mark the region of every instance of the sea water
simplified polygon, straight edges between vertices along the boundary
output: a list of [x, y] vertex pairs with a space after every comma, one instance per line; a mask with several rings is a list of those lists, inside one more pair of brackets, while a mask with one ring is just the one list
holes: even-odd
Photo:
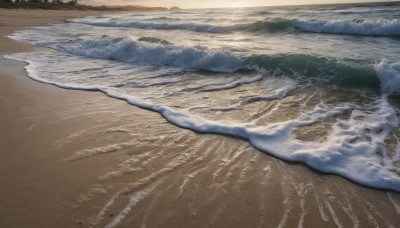
[[134, 105], [161, 113], [162, 117], [173, 124], [199, 132], [223, 134], [246, 139], [255, 147], [264, 152], [284, 160], [304, 163], [319, 171], [340, 175], [360, 184], [372, 187], [400, 191], [400, 133], [399, 122], [400, 68], [400, 3], [375, 3], [369, 4], [327, 5], [187, 10], [172, 12], [131, 13], [80, 18], [61, 23], [35, 27], [12, 34], [10, 38], [37, 46], [53, 48], [55, 52], [36, 52], [12, 54], [8, 58], [27, 62], [26, 72], [33, 79], [65, 88], [102, 91], [111, 97], [123, 99]]

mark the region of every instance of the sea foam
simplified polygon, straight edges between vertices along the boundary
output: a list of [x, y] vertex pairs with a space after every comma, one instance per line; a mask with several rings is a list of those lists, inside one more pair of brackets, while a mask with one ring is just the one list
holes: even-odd
[[395, 63], [391, 64], [383, 62], [376, 66], [376, 71], [381, 83], [381, 88], [383, 93], [390, 95], [395, 95], [399, 96], [400, 94], [400, 63]]
[[[397, 35], [399, 21], [390, 15], [382, 16], [380, 12], [371, 13], [374, 17], [367, 18], [365, 14], [347, 16], [330, 10], [319, 11], [313, 10], [279, 10], [267, 15], [256, 15], [248, 10], [238, 13], [227, 13], [207, 13], [203, 11], [174, 13], [164, 12], [83, 18], [18, 32], [10, 36], [16, 40], [59, 50], [54, 52], [12, 54], [9, 58], [27, 62], [26, 70], [30, 78], [65, 88], [101, 91], [109, 96], [125, 100], [134, 105], [158, 112], [168, 121], [178, 126], [199, 132], [229, 135], [246, 139], [255, 147], [284, 160], [300, 162], [324, 172], [340, 175], [366, 186], [400, 191], [399, 160], [398, 110], [395, 102], [389, 103], [388, 96], [399, 94], [399, 59], [397, 54], [400, 46], [396, 37], [380, 37]], [[104, 153], [120, 147], [127, 148], [130, 144], [84, 151], [84, 154]], [[309, 32], [326, 33], [309, 35]]]
[[[366, 110], [348, 102], [333, 106], [319, 105], [312, 110], [302, 113], [296, 118], [286, 121], [273, 123], [261, 126], [254, 122], [242, 123], [229, 120], [211, 120], [191, 112], [190, 109], [175, 108], [158, 103], [147, 98], [139, 98], [129, 90], [113, 87], [115, 82], [105, 80], [99, 81], [103, 84], [92, 84], [96, 81], [84, 79], [89, 72], [81, 74], [72, 73], [77, 71], [74, 66], [56, 65], [51, 62], [58, 59], [63, 60], [78, 58], [76, 61], [87, 67], [93, 64], [108, 64], [104, 62], [98, 62], [88, 59], [70, 56], [60, 53], [43, 53], [42, 55], [35, 53], [21, 53], [6, 57], [26, 61], [30, 64], [26, 68], [29, 76], [37, 80], [58, 85], [67, 88], [98, 90], [104, 92], [109, 96], [125, 100], [131, 104], [158, 112], [167, 120], [175, 125], [204, 133], [213, 133], [230, 135], [247, 139], [257, 148], [285, 160], [302, 162], [316, 169], [326, 172], [340, 175], [367, 186], [400, 191], [400, 177], [392, 171], [391, 161], [384, 143], [393, 128], [398, 126], [397, 112], [387, 101], [385, 95], [376, 101], [366, 105]], [[312, 125], [331, 118], [337, 118], [345, 112], [352, 112], [350, 119], [339, 120], [333, 126], [325, 141], [317, 142], [309, 142], [296, 139], [294, 132], [297, 128]], [[264, 99], [284, 99], [295, 87], [289, 83], [284, 87], [276, 89], [274, 94]], [[105, 74], [90, 66], [92, 73], [98, 77]], [[69, 79], [66, 72], [72, 72]], [[376, 153], [383, 153], [383, 157]]]

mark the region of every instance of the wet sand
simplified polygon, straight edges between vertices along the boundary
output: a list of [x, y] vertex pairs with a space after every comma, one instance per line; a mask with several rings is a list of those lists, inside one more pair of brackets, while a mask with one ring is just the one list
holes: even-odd
[[[157, 113], [137, 108], [123, 101], [110, 98], [101, 93], [63, 89], [31, 80], [25, 75], [23, 63], [5, 59], [0, 57], [0, 227], [213, 227], [398, 227], [400, 223], [400, 194], [362, 187], [337, 176], [317, 173], [300, 164], [290, 164], [274, 158], [253, 148], [247, 141], [218, 135], [200, 134], [177, 127], [167, 122]], [[45, 50], [18, 43], [2, 37], [27, 26], [62, 21], [68, 18], [104, 14], [104, 12], [21, 10], [0, 10], [0, 56], [14, 52]]]

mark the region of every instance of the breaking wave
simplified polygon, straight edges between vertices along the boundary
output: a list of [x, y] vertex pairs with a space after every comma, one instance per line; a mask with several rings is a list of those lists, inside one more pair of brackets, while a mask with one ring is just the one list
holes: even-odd
[[382, 91], [384, 93], [390, 95], [394, 95], [399, 96], [400, 94], [400, 63], [394, 63], [390, 64], [385, 62], [379, 63], [376, 67], [377, 74], [380, 80]]
[[[400, 191], [398, 128], [399, 124], [397, 103], [389, 103], [388, 95], [400, 95], [400, 62], [397, 54], [400, 49], [398, 41], [400, 22], [393, 15], [376, 13], [369, 17], [364, 12], [350, 17], [335, 13], [330, 7], [317, 10], [294, 10], [274, 11], [274, 16], [267, 10], [259, 9], [233, 14], [229, 11], [203, 12], [134, 14], [84, 18], [18, 32], [8, 37], [38, 46], [53, 48], [59, 51], [43, 53], [19, 53], [7, 57], [29, 63], [26, 69], [29, 75], [33, 79], [67, 88], [103, 91], [109, 96], [127, 100], [131, 104], [158, 112], [173, 124], [200, 132], [224, 134], [248, 139], [254, 147], [285, 160], [302, 162], [321, 171], [338, 174], [367, 186]], [[317, 35], [309, 32], [326, 34]]]
[[177, 67], [185, 71], [200, 70], [207, 70], [217, 72], [234, 72], [242, 67], [241, 60], [237, 57], [221, 50], [216, 50], [201, 46], [189, 47], [165, 45], [167, 41], [157, 40], [154, 38], [145, 37], [138, 39], [146, 42], [138, 42], [128, 38], [121, 38], [94, 40], [87, 40], [81, 41], [71, 44], [66, 44], [54, 46], [54, 48], [63, 52], [75, 55], [84, 56], [101, 59], [116, 60], [121, 62], [132, 63], [162, 67], [165, 66]]
[[333, 20], [331, 21], [315, 20], [308, 21], [304, 20], [293, 20], [292, 23], [294, 27], [300, 29], [301, 31], [321, 33], [342, 34], [360, 35], [373, 36], [400, 36], [400, 19], [394, 19], [390, 20], [386, 19], [377, 20], [359, 19], [348, 19], [346, 20]]
[[271, 18], [267, 20], [250, 23], [228, 25], [224, 26], [220, 25], [205, 24], [187, 23], [182, 23], [178, 24], [174, 23], [167, 23], [131, 22], [126, 22], [104, 21], [97, 22], [87, 19], [73, 20], [74, 23], [81, 23], [89, 25], [107, 27], [122, 27], [144, 29], [184, 30], [190, 30], [200, 32], [219, 33], [223, 33], [239, 31], [274, 33], [287, 31], [288, 29], [306, 32], [355, 35], [376, 36], [400, 36], [400, 19], [384, 19], [376, 20], [359, 18], [361, 19], [333, 20], [307, 20], [291, 19]]

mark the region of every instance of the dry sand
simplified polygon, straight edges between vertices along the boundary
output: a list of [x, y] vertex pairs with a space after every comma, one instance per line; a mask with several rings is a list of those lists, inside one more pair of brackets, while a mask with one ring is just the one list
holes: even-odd
[[[156, 113], [134, 107], [122, 101], [110, 98], [98, 92], [67, 90], [33, 81], [26, 76], [21, 62], [0, 58], [0, 227], [102, 227], [106, 225], [125, 227], [337, 227], [351, 227], [400, 226], [400, 194], [365, 188], [336, 176], [317, 173], [299, 164], [288, 164], [258, 151], [242, 140], [216, 135], [199, 134], [170, 125]], [[38, 50], [30, 45], [17, 43], [2, 37], [27, 26], [60, 21], [69, 18], [101, 14], [105, 12], [21, 10], [0, 10], [0, 54]]]

